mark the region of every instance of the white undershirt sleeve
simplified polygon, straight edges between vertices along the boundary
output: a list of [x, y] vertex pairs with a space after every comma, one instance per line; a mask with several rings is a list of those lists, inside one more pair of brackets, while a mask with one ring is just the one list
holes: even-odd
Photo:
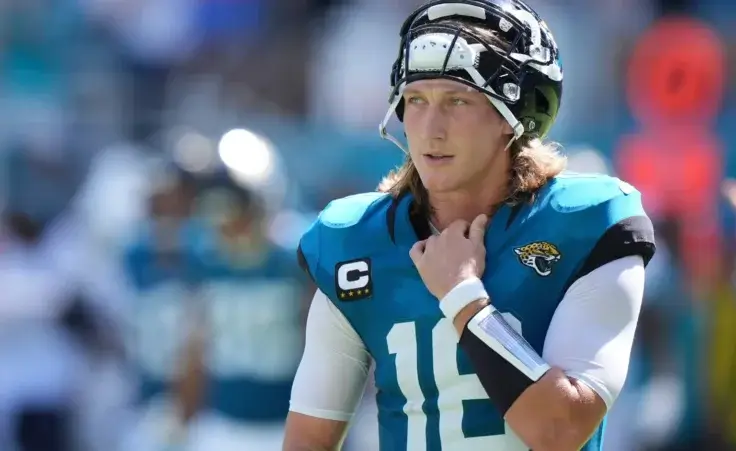
[[291, 411], [319, 418], [341, 421], [349, 421], [361, 400], [370, 369], [371, 358], [361, 339], [344, 316], [323, 292], [318, 290], [312, 301], [307, 319], [305, 349], [293, 384], [290, 407]]
[[554, 314], [546, 336], [542, 357], [551, 365], [564, 369], [567, 375], [583, 382], [596, 392], [610, 409], [622, 389], [627, 375], [631, 351], [643, 297], [645, 272], [643, 260], [640, 256], [628, 256], [605, 264], [574, 282], [567, 291]]

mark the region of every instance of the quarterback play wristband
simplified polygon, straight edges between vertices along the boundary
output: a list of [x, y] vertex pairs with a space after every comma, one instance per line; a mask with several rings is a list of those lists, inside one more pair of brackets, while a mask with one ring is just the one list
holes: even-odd
[[500, 312], [491, 305], [488, 305], [475, 315], [467, 324], [467, 329], [480, 339], [488, 346], [532, 380], [536, 381], [544, 375], [550, 368], [525, 339], [505, 320]]
[[551, 368], [518, 332], [516, 332], [493, 306], [489, 305], [472, 318], [466, 326], [460, 338], [459, 344], [470, 360], [482, 385], [492, 401], [504, 415], [523, 392], [546, 373]]
[[479, 299], [487, 299], [488, 295], [482, 282], [479, 278], [475, 277], [464, 281], [457, 285], [440, 300], [440, 308], [444, 316], [453, 321], [460, 311], [468, 305]]

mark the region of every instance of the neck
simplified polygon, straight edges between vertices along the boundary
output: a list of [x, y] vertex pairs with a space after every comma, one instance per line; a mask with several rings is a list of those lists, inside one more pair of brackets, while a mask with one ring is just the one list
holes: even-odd
[[487, 178], [484, 183], [476, 185], [475, 189], [464, 189], [447, 192], [429, 193], [429, 200], [432, 210], [431, 222], [439, 231], [443, 230], [453, 222], [460, 220], [471, 222], [478, 216], [482, 214], [489, 215], [493, 214], [497, 206], [505, 200], [507, 196], [508, 177], [501, 175], [497, 177]]
[[433, 211], [431, 218], [432, 223], [440, 232], [457, 220], [463, 220], [469, 223], [473, 221], [476, 217], [482, 214], [491, 215], [494, 211], [496, 206], [503, 201], [505, 196], [499, 196], [480, 198], [468, 193], [439, 193], [435, 195], [430, 195], [430, 204], [432, 205]]

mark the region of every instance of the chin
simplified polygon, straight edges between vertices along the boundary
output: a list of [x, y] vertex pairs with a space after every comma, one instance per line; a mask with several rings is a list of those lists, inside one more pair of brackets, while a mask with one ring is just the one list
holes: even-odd
[[449, 174], [431, 173], [434, 171], [428, 171], [428, 174], [420, 174], [422, 182], [427, 191], [437, 193], [453, 191], [462, 186], [455, 177], [450, 176]]

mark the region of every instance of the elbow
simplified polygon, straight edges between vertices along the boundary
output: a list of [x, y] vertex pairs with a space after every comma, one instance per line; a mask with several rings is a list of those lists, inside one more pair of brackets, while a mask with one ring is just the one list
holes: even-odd
[[517, 417], [515, 422], [518, 428], [509, 422], [521, 440], [531, 449], [535, 451], [574, 451], [579, 450], [587, 443], [597, 430], [605, 414], [605, 409], [576, 402], [557, 402], [554, 407], [540, 408], [531, 411], [527, 410], [525, 417]]
[[535, 451], [575, 451], [581, 449], [595, 433], [606, 413], [607, 407], [603, 399], [591, 389], [553, 369], [539, 381], [527, 389], [516, 401], [506, 413], [505, 419], [518, 436], [527, 446]]
[[531, 427], [525, 428], [525, 435], [520, 437], [533, 451], [578, 451], [587, 443], [597, 430], [605, 414], [605, 409], [602, 413], [598, 408], [592, 409], [588, 406], [575, 403], [571, 403], [558, 410], [556, 415], [542, 415], [529, 422]]

